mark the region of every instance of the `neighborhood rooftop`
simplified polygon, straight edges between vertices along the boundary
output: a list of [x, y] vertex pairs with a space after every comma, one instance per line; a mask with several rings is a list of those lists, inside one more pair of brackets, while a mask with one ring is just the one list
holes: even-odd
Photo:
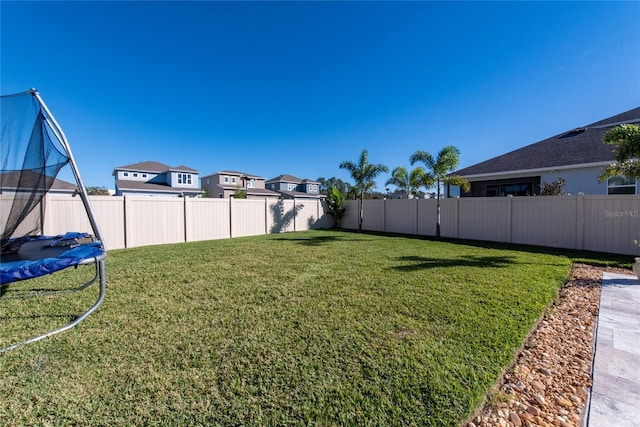
[[283, 174], [276, 177], [270, 179], [266, 181], [266, 183], [283, 182], [298, 183], [296, 184], [305, 183], [317, 183], [317, 181], [308, 179], [303, 179], [287, 174]]
[[605, 132], [611, 128], [620, 124], [640, 122], [640, 107], [628, 111], [588, 125], [567, 131], [552, 137], [493, 158], [457, 171], [458, 175], [467, 177], [471, 176], [504, 172], [548, 169], [572, 165], [605, 164], [614, 160], [612, 147], [603, 143], [602, 138]]
[[[200, 172], [196, 170], [183, 165], [174, 167], [159, 162], [153, 161], [146, 161], [137, 163], [123, 166], [116, 167], [115, 169], [120, 170], [127, 170], [140, 172], [163, 173], [169, 171], [178, 171], [193, 172], [197, 173]], [[114, 176], [117, 171], [114, 170]]]

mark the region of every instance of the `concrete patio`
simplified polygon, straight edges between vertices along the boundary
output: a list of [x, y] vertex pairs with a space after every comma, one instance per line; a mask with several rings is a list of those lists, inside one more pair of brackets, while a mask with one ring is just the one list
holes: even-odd
[[635, 276], [610, 273], [604, 273], [597, 328], [593, 369], [593, 383], [584, 424], [589, 427], [611, 427], [640, 426], [640, 282]]

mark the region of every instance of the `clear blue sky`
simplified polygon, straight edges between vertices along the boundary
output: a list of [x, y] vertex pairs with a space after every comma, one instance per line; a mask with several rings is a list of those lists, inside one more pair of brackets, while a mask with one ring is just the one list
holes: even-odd
[[[37, 88], [66, 132], [86, 185], [113, 188], [113, 168], [152, 159], [173, 166], [185, 165], [199, 170], [202, 176], [228, 168], [271, 178], [286, 172], [301, 178], [336, 177], [352, 182], [347, 172], [338, 168], [342, 160], [356, 161], [362, 149], [368, 149], [370, 162], [411, 168], [408, 157], [418, 149], [435, 154], [447, 144], [461, 149], [461, 168], [640, 105], [640, 2], [93, 2], [1, 2], [1, 94]], [[385, 174], [378, 181], [378, 191], [384, 191]]]

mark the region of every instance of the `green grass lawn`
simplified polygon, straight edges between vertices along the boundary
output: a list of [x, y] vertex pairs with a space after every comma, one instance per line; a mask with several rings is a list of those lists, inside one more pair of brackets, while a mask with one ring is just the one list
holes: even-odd
[[[479, 405], [567, 277], [574, 256], [567, 252], [475, 243], [457, 243], [335, 231], [312, 231], [111, 251], [107, 260], [108, 294], [101, 308], [75, 329], [0, 355], [0, 425], [101, 425], [165, 425], [284, 426], [288, 425], [457, 426]], [[1, 346], [62, 324], [95, 300], [97, 290], [86, 290], [85, 294], [24, 300], [0, 298]], [[4, 297], [25, 286], [51, 287], [84, 272], [82, 268], [10, 286]]]

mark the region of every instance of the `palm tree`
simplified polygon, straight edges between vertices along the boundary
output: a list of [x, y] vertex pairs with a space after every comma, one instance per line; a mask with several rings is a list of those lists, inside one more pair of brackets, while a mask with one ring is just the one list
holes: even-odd
[[465, 179], [460, 176], [451, 174], [458, 167], [460, 150], [453, 146], [445, 146], [438, 154], [436, 158], [424, 151], [420, 150], [411, 155], [410, 160], [412, 165], [419, 161], [424, 163], [428, 170], [426, 174], [431, 182], [436, 184], [437, 190], [437, 214], [436, 237], [440, 237], [440, 228], [441, 220], [440, 213], [441, 209], [440, 204], [440, 190], [441, 184], [448, 185], [455, 185], [460, 186], [465, 192], [470, 190], [470, 183]]
[[354, 187], [359, 197], [360, 203], [358, 232], [362, 231], [363, 213], [363, 205], [364, 195], [372, 190], [376, 187], [375, 178], [383, 172], [388, 172], [388, 167], [382, 164], [371, 164], [368, 160], [368, 153], [366, 149], [363, 149], [361, 153], [357, 164], [350, 161], [344, 161], [340, 163], [339, 168], [348, 170], [355, 183]]
[[600, 183], [614, 176], [625, 176], [630, 179], [640, 179], [640, 126], [633, 124], [623, 124], [607, 131], [603, 136], [603, 143], [611, 145], [616, 145], [614, 152], [616, 162], [606, 167], [603, 173], [599, 175], [598, 179]]
[[338, 226], [338, 221], [343, 214], [345, 210], [344, 201], [344, 196], [340, 190], [336, 187], [331, 187], [328, 193], [326, 198], [327, 208], [329, 214], [333, 219], [333, 226], [334, 228]]
[[423, 185], [427, 187], [432, 186], [434, 182], [430, 182], [425, 181], [426, 177], [426, 174], [423, 168], [419, 167], [415, 168], [409, 173], [406, 168], [399, 166], [392, 171], [392, 177], [386, 181], [385, 185], [394, 185], [405, 192], [410, 199], [412, 194], [417, 194], [419, 188]]

